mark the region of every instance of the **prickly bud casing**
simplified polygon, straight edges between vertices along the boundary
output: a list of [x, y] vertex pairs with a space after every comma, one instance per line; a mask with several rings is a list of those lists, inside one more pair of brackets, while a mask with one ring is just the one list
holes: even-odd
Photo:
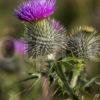
[[36, 22], [29, 23], [26, 25], [24, 37], [25, 41], [27, 41], [28, 47], [27, 52], [29, 57], [36, 58], [40, 56], [46, 56], [50, 54], [55, 54], [60, 51], [61, 51], [66, 48], [66, 31], [63, 27], [63, 26], [59, 24], [60, 23], [54, 20], [48, 19], [43, 19], [45, 20], [41, 20]]
[[72, 34], [70, 35], [70, 39], [68, 43], [69, 49], [73, 54], [81, 58], [89, 59], [93, 60], [97, 60], [97, 56], [96, 58], [98, 52], [100, 52], [100, 37], [97, 32], [97, 31], [92, 28], [92, 27], [82, 26], [84, 27], [79, 27], [71, 32]]

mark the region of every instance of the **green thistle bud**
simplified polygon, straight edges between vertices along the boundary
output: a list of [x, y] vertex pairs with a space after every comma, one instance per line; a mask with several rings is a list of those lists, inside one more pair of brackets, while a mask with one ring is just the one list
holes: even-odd
[[100, 52], [100, 36], [98, 35], [96, 29], [95, 31], [92, 27], [82, 26], [84, 27], [79, 27], [72, 31], [71, 33], [69, 42], [67, 43], [69, 47], [69, 50], [76, 56], [81, 58], [93, 60], [97, 60], [97, 53]]
[[59, 51], [63, 52], [62, 51], [66, 48], [66, 29], [61, 25], [57, 21], [49, 19], [44, 19], [42, 20], [30, 23], [29, 22], [26, 26], [25, 32], [25, 36], [24, 36], [26, 43], [27, 41], [28, 47], [27, 52], [29, 57], [34, 58], [36, 58], [42, 56], [42, 57], [45, 56], [52, 54], [56, 54], [56, 56]]

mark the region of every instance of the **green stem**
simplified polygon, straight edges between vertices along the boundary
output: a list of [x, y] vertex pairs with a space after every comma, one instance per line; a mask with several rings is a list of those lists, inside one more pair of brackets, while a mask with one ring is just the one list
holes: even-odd
[[78, 78], [82, 71], [83, 67], [82, 68], [83, 64], [79, 62], [75, 67], [75, 70], [74, 68], [72, 79], [70, 84], [71, 88], [74, 88], [76, 86]]
[[78, 98], [73, 92], [68, 83], [68, 81], [67, 81], [65, 76], [60, 65], [60, 62], [56, 63], [58, 65], [54, 66], [57, 68], [55, 68], [56, 72], [60, 78], [64, 85], [69, 96], [71, 96], [72, 100], [78, 100]]
[[78, 71], [74, 71], [73, 74], [72, 79], [70, 84], [72, 85], [70, 85], [72, 89], [73, 88], [76, 86], [78, 78], [80, 74], [80, 72]]

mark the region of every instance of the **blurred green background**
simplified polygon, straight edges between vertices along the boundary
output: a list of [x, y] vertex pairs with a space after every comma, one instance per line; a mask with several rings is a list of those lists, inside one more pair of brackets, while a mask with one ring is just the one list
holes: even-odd
[[[26, 64], [26, 62], [24, 62], [23, 57], [16, 56], [12, 61], [12, 57], [10, 60], [14, 63], [13, 66], [14, 67], [16, 66], [20, 69], [16, 72], [17, 71], [11, 72], [13, 71], [7, 71], [1, 69], [3, 68], [0, 68], [0, 100], [42, 100], [41, 97], [41, 91], [37, 91], [40, 90], [41, 86], [33, 85], [34, 81], [30, 81], [23, 83], [23, 82], [19, 84], [18, 82], [22, 79], [26, 78], [30, 72], [34, 72], [34, 67], [33, 69], [32, 65]], [[81, 25], [87, 25], [92, 26], [97, 29], [98, 33], [100, 32], [100, 0], [57, 0], [56, 9], [56, 10], [53, 16], [51, 16], [55, 18], [58, 20], [69, 30], [73, 27], [75, 27]], [[9, 35], [17, 38], [21, 38], [20, 37], [23, 33], [24, 26], [23, 25], [20, 20], [18, 20], [14, 14], [14, 10], [20, 2], [24, 1], [22, 0], [0, 0], [0, 38], [4, 37], [5, 36], [9, 36]], [[40, 84], [38, 81], [36, 84]], [[0, 67], [2, 67], [2, 63], [1, 65]], [[63, 100], [61, 99], [60, 99], [58, 100]], [[8, 66], [7, 64], [6, 66]], [[14, 68], [13, 70], [15, 70]], [[91, 98], [90, 100], [92, 100]]]

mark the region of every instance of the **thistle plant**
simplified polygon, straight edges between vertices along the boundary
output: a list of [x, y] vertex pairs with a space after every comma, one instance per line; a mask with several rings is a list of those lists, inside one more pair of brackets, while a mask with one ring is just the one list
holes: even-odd
[[66, 30], [63, 26], [59, 24], [59, 22], [54, 19], [48, 18], [48, 16], [49, 16], [54, 12], [55, 8], [55, 0], [40, 0], [38, 1], [34, 0], [30, 0], [23, 3], [21, 4], [15, 12], [18, 18], [22, 20], [27, 21], [27, 23], [25, 25], [25, 34], [24, 38], [28, 45], [27, 52], [29, 57], [30, 55], [32, 59], [33, 58], [36, 58], [42, 56], [46, 56], [52, 53], [54, 54], [65, 48], [66, 48]]
[[[85, 26], [81, 26], [79, 27], [78, 27], [70, 32], [71, 34], [70, 33], [70, 38], [68, 42], [67, 42], [69, 49], [69, 50], [67, 49], [73, 58], [73, 61], [77, 62], [79, 62], [75, 64], [75, 68], [73, 69], [73, 73], [72, 78], [70, 82], [70, 85], [73, 89], [74, 88], [76, 87], [78, 83], [79, 77], [81, 77], [85, 76], [85, 75], [81, 73], [86, 73], [84, 69], [85, 69], [85, 66], [87, 62], [93, 61], [98, 62], [100, 58], [98, 58], [98, 57], [100, 50], [100, 37], [97, 31], [92, 27]], [[83, 78], [82, 82], [84, 80]]]
[[[19, 19], [23, 20], [27, 22], [27, 24], [25, 24], [25, 36], [24, 38], [28, 45], [27, 52], [30, 58], [35, 58], [35, 59], [42, 56], [42, 57], [45, 56], [47, 57], [52, 54], [53, 56], [53, 60], [55, 59], [58, 53], [63, 51], [63, 49], [66, 49], [66, 29], [55, 20], [50, 18], [46, 18], [49, 16], [54, 12], [55, 4], [55, 0], [40, 0], [38, 1], [34, 0], [30, 0], [23, 3], [19, 6], [17, 10], [15, 10], [15, 13]], [[74, 94], [71, 91], [70, 86], [69, 88], [68, 83], [65, 84], [65, 85], [69, 91], [67, 90], [72, 97], [73, 98], [74, 98]], [[61, 80], [63, 76], [61, 77], [62, 73], [61, 75], [59, 75], [61, 78]], [[61, 71], [58, 68], [59, 72]], [[47, 97], [46, 99], [48, 100]], [[48, 83], [47, 81], [46, 83]], [[57, 72], [58, 74], [58, 71]]]
[[[40, 66], [42, 70], [44, 64], [42, 66], [42, 62], [43, 60], [43, 63], [47, 62], [48, 63], [46, 72], [42, 72], [41, 70], [41, 75], [45, 82], [46, 79], [47, 88], [49, 86], [48, 84], [49, 82], [48, 77], [52, 76], [55, 73], [58, 79], [60, 80], [68, 94], [72, 100], [78, 100], [78, 99], [74, 93], [73, 87], [74, 88], [75, 88], [77, 84], [79, 76], [84, 69], [83, 65], [85, 64], [85, 60], [92, 60], [96, 58], [96, 54], [100, 51], [100, 41], [99, 37], [94, 29], [86, 27], [81, 27], [77, 28], [74, 32], [73, 30], [69, 36], [64, 26], [59, 23], [60, 22], [52, 18], [49, 16], [53, 14], [55, 10], [55, 6], [56, 0], [29, 0], [19, 5], [17, 9], [15, 10], [15, 14], [20, 20], [24, 21], [25, 28], [24, 33], [24, 39], [27, 46], [27, 48], [25, 54], [29, 55], [28, 56], [28, 58], [35, 59], [39, 62], [36, 62], [41, 64], [39, 65], [38, 63], [36, 67]], [[67, 76], [63, 70], [62, 65], [60, 64], [69, 63], [69, 62], [73, 63], [74, 61], [74, 66], [76, 66], [69, 70], [71, 70], [73, 75], [69, 81], [67, 80]], [[50, 99], [46, 94], [44, 98], [45, 100], [49, 100]], [[55, 77], [56, 76], [53, 76], [53, 80]], [[41, 62], [40, 59], [42, 59], [42, 60]], [[45, 93], [45, 91], [42, 92]]]

